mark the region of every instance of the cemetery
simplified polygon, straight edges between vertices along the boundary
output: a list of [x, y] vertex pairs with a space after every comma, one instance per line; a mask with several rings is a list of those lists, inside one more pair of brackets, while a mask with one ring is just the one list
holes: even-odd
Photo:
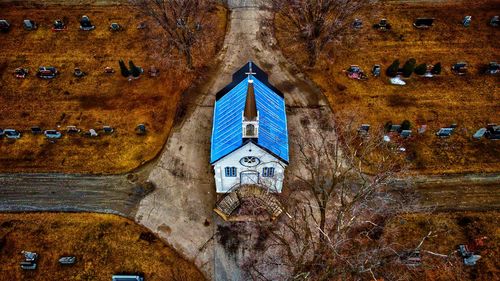
[[[0, 126], [3, 130], [0, 140], [0, 172], [44, 172], [115, 173], [126, 172], [155, 157], [164, 144], [171, 129], [181, 95], [199, 75], [199, 70], [209, 64], [216, 53], [225, 33], [226, 9], [219, 7], [210, 13], [208, 21], [213, 24], [203, 29], [204, 50], [193, 49], [194, 70], [187, 70], [182, 56], [170, 48], [162, 48], [158, 40], [161, 28], [127, 5], [110, 6], [102, 5], [66, 5], [46, 4], [41, 8], [26, 2], [8, 3], [2, 2], [0, 6], [0, 50]], [[123, 60], [129, 72], [125, 78], [120, 71], [119, 60]], [[32, 132], [31, 127], [39, 128]]]
[[112, 280], [112, 276], [124, 271], [141, 273], [148, 276], [150, 280], [164, 280], [163, 277], [170, 276], [179, 280], [204, 280], [202, 273], [191, 263], [183, 258], [169, 247], [154, 234], [130, 220], [116, 215], [89, 213], [1, 213], [0, 218], [0, 262], [2, 266], [1, 280]]
[[32, 1], [0, 0], [0, 210], [0, 280], [319, 280], [494, 280], [498, 270], [498, 225], [500, 132], [498, 84], [500, 77], [498, 34], [499, 1], [431, 0], [332, 1], [246, 0], [211, 2], [204, 0], [54, 0]]
[[[350, 26], [352, 39], [350, 43], [326, 48], [318, 58], [314, 67], [308, 67], [307, 53], [300, 44], [294, 43], [283, 29], [277, 29], [277, 39], [285, 56], [296, 63], [324, 92], [333, 111], [341, 118], [354, 115], [359, 119], [359, 124], [371, 124], [370, 132], [381, 128], [390, 120], [409, 120], [414, 128], [412, 137], [405, 139], [406, 156], [414, 169], [427, 173], [495, 172], [499, 170], [498, 159], [500, 144], [492, 137], [474, 141], [473, 134], [486, 124], [498, 122], [499, 77], [497, 63], [500, 52], [498, 42], [498, 2], [483, 0], [463, 5], [453, 1], [443, 1], [439, 3], [397, 4], [387, 0], [376, 8], [358, 12]], [[458, 124], [453, 133], [443, 130], [436, 136], [442, 127], [450, 124]], [[417, 134], [416, 128], [427, 127], [427, 132]], [[361, 70], [379, 69], [366, 75]], [[278, 16], [274, 25], [283, 24]]]

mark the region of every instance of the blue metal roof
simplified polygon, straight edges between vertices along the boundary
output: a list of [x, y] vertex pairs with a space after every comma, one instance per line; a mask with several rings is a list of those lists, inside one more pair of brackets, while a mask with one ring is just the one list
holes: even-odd
[[211, 163], [215, 162], [243, 145], [244, 141], [242, 137], [242, 113], [244, 109], [246, 96], [248, 87], [248, 79], [252, 79], [254, 84], [254, 89], [257, 109], [259, 114], [259, 135], [258, 139], [254, 141], [257, 145], [273, 154], [288, 164], [289, 157], [288, 154], [288, 138], [285, 105], [284, 97], [274, 91], [267, 85], [259, 80], [255, 76], [251, 75], [244, 79], [215, 102], [213, 123], [211, 145]]

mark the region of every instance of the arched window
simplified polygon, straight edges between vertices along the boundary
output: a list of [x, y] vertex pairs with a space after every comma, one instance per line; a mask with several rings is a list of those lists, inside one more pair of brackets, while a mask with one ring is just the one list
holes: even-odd
[[225, 177], [236, 177], [237, 173], [237, 168], [235, 167], [225, 167]]
[[246, 136], [253, 136], [254, 134], [254, 129], [255, 129], [254, 125], [250, 124], [249, 124], [247, 125], [246, 126]]
[[262, 176], [265, 177], [274, 177], [275, 168], [273, 167], [264, 167], [263, 169]]

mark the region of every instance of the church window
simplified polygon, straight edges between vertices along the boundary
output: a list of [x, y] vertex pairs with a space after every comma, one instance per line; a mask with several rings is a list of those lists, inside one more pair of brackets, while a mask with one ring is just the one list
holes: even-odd
[[260, 159], [254, 156], [247, 156], [240, 159], [240, 164], [247, 167], [250, 167], [258, 165], [260, 163]]
[[274, 176], [275, 168], [273, 167], [264, 167], [263, 170], [263, 177], [272, 177]]
[[254, 134], [254, 125], [250, 124], [248, 125], [246, 125], [246, 136], [253, 136]]
[[237, 168], [235, 167], [225, 167], [225, 176], [228, 177], [236, 177], [237, 172]]

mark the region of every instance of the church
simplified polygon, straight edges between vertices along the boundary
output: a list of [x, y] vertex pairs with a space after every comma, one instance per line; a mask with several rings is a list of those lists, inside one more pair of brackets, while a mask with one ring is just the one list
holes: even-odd
[[251, 61], [233, 74], [232, 82], [216, 94], [211, 141], [211, 164], [214, 169], [215, 184], [217, 193], [229, 194], [237, 191], [243, 187], [249, 186], [273, 193], [280, 193], [283, 187], [284, 173], [289, 161], [289, 153], [287, 123], [284, 95], [269, 83], [267, 74]]

